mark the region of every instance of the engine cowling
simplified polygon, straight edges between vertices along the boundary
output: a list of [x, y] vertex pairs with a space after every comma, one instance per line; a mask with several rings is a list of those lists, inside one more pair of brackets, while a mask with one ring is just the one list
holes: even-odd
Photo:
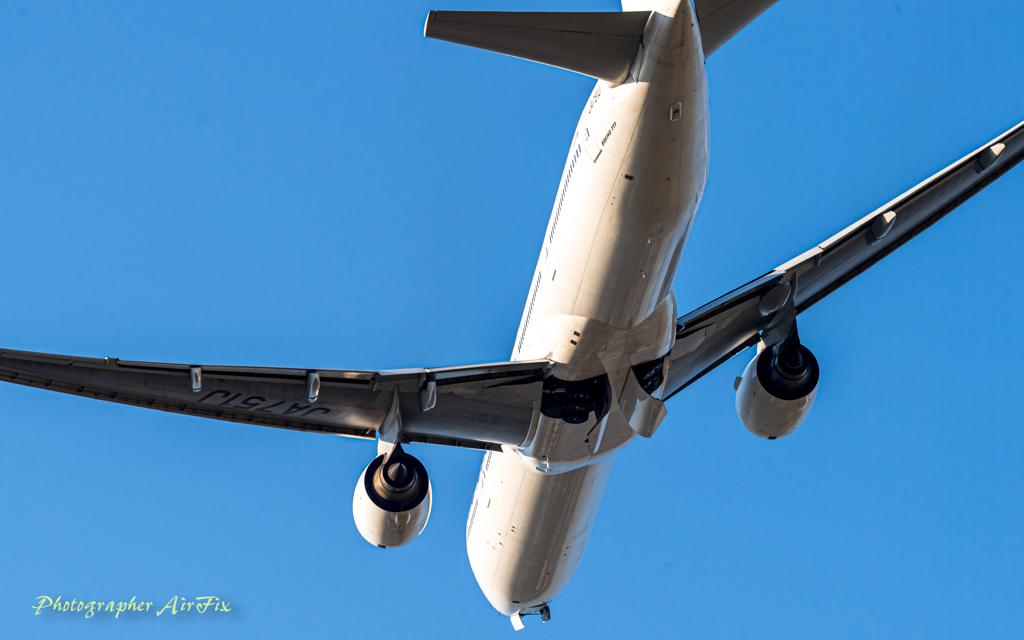
[[747, 366], [737, 383], [736, 409], [740, 420], [749, 431], [759, 437], [772, 440], [789, 435], [798, 428], [807, 417], [816, 398], [819, 375], [818, 363], [809, 349], [795, 341], [789, 344], [763, 349]]
[[428, 521], [431, 507], [431, 486], [426, 470], [419, 460], [403, 451], [399, 445], [388, 455], [382, 454], [373, 460], [365, 469], [356, 485], [353, 500], [353, 515], [357, 529], [368, 542], [381, 548], [391, 548], [403, 546], [411, 542], [422, 533]]

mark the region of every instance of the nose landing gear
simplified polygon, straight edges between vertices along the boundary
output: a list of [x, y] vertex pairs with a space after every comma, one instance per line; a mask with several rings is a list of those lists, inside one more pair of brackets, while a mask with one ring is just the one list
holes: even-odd
[[523, 611], [517, 612], [511, 616], [511, 622], [516, 632], [525, 628], [522, 618], [522, 616], [539, 614], [543, 624], [551, 620], [550, 610], [547, 604], [543, 604], [538, 608], [532, 611]]

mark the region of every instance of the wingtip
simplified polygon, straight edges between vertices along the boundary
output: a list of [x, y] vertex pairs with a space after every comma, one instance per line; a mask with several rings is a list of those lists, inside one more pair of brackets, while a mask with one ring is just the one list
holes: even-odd
[[427, 17], [424, 25], [424, 29], [423, 33], [424, 37], [431, 37], [429, 31], [434, 21], [435, 14], [435, 10], [430, 10]]

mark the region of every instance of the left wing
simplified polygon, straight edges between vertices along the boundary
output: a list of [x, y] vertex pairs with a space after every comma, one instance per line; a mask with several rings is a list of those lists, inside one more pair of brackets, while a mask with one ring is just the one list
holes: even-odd
[[762, 276], [677, 320], [677, 334], [663, 397], [670, 397], [743, 350], [758, 343], [784, 313], [802, 313], [921, 233], [1004, 174], [1024, 159], [1024, 126], [1023, 122], [820, 244]]
[[526, 440], [534, 412], [534, 403], [541, 399], [544, 375], [551, 364], [547, 361], [510, 362], [454, 367], [384, 371], [309, 370], [303, 369], [167, 364], [78, 357], [0, 349], [0, 380], [7, 382], [157, 410], [286, 429], [372, 439], [390, 418], [400, 416], [400, 442], [419, 442], [471, 448], [500, 450], [501, 444], [518, 445]]

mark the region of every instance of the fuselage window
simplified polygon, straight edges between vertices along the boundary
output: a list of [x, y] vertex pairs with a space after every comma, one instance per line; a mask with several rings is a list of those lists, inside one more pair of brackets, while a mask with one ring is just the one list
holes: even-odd
[[469, 524], [467, 528], [467, 540], [469, 539], [473, 526], [478, 505], [478, 501], [474, 500], [473, 506], [469, 520]]
[[542, 276], [540, 272], [538, 271], [534, 285], [529, 307], [523, 327], [522, 334], [520, 338], [519, 345], [517, 350], [521, 352], [532, 314], [533, 307], [539, 290]]
[[570, 160], [556, 206], [549, 236], [549, 241], [553, 241], [558, 222], [560, 217], [560, 213], [567, 195], [568, 186], [574, 170], [576, 162], [582, 150], [582, 145], [577, 145]]

